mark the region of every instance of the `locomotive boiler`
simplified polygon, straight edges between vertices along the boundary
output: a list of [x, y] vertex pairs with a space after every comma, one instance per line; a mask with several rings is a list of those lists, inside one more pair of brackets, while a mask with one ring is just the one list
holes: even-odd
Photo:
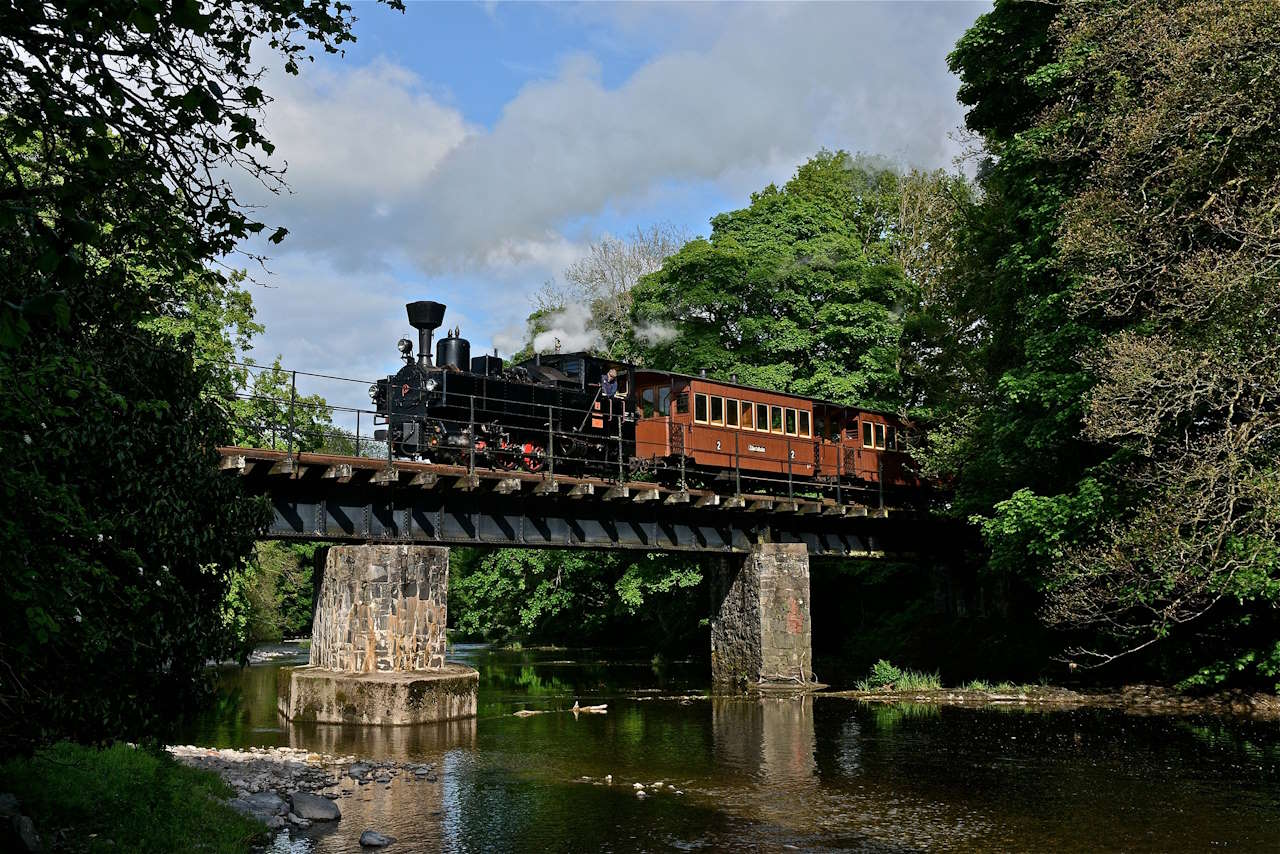
[[495, 354], [471, 357], [470, 344], [456, 328], [437, 340], [432, 358], [433, 333], [443, 324], [446, 306], [430, 300], [407, 304], [408, 321], [418, 332], [418, 352], [415, 359], [412, 341], [403, 338], [397, 343], [404, 363], [397, 373], [369, 387], [375, 410], [387, 428], [374, 435], [389, 442], [394, 456], [448, 463], [463, 463], [539, 472], [553, 460], [565, 473], [615, 466], [634, 442], [635, 425], [622, 398], [602, 397], [598, 380], [609, 368], [629, 370], [629, 366], [584, 355], [571, 363], [543, 364], [539, 357], [511, 367]]

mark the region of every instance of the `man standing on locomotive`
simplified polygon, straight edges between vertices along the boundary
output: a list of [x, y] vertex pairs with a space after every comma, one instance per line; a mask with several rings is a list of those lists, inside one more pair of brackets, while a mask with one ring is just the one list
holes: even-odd
[[607, 415], [611, 420], [614, 415], [614, 399], [618, 391], [617, 372], [615, 368], [611, 368], [602, 375], [600, 387], [600, 397], [607, 399]]

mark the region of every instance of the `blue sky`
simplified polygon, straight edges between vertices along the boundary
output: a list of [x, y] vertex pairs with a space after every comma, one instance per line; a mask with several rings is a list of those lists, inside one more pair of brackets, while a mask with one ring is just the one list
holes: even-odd
[[[272, 97], [264, 122], [288, 168], [289, 193], [272, 197], [246, 185], [244, 198], [265, 205], [265, 219], [292, 231], [283, 246], [270, 248], [269, 272], [256, 271], [253, 295], [266, 330], [254, 350], [260, 362], [278, 353], [289, 367], [367, 380], [395, 368], [395, 340], [408, 331], [402, 304], [409, 299], [438, 298], [478, 351], [517, 339], [533, 292], [572, 262], [593, 239], [662, 221], [705, 235], [711, 215], [746, 205], [750, 192], [787, 176], [821, 146], [886, 155], [908, 166], [947, 167], [962, 148], [954, 134], [964, 118], [944, 59], [960, 34], [990, 3], [906, 2], [823, 4], [511, 4], [410, 2], [404, 15], [369, 2], [355, 2], [357, 43], [342, 58], [320, 57], [296, 78], [270, 71], [264, 87]], [[330, 383], [314, 388], [336, 402], [359, 405], [364, 388]]]

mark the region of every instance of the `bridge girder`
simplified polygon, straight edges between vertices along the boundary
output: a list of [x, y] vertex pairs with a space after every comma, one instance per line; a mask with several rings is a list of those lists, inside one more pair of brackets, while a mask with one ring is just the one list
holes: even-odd
[[274, 513], [266, 536], [271, 539], [508, 547], [617, 549], [661, 552], [747, 553], [757, 543], [802, 543], [812, 556], [907, 556], [919, 550], [919, 521], [914, 515], [802, 497], [723, 496], [644, 483], [618, 484], [600, 480], [484, 470], [303, 453], [291, 456], [273, 450], [221, 448], [222, 468], [239, 474], [247, 493], [268, 496]]

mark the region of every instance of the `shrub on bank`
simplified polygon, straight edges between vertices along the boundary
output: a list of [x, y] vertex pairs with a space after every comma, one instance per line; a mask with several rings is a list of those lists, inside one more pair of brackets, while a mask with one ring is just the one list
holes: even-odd
[[16, 794], [22, 813], [31, 817], [46, 849], [97, 852], [186, 852], [198, 845], [199, 850], [229, 854], [249, 851], [251, 844], [266, 831], [263, 825], [233, 810], [225, 801], [235, 793], [213, 773], [180, 765], [166, 754], [159, 754], [121, 744], [101, 750], [63, 742], [0, 765], [0, 791]]
[[936, 672], [922, 672], [901, 668], [884, 659], [880, 659], [872, 667], [868, 677], [854, 684], [857, 691], [916, 691], [939, 690], [941, 686], [940, 675]]

